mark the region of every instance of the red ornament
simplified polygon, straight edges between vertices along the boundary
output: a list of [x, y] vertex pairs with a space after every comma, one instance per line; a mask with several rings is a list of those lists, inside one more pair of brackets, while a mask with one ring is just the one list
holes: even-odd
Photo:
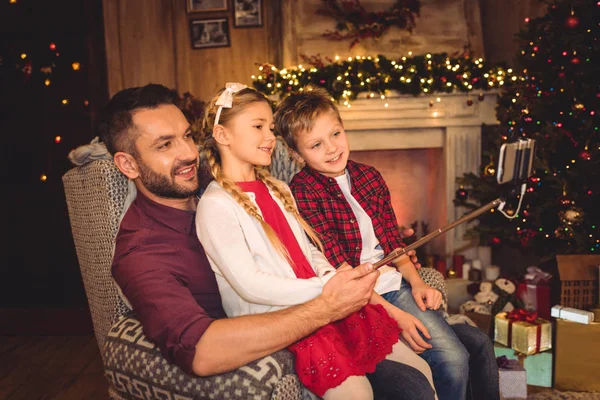
[[478, 97], [479, 102], [480, 101], [483, 101], [484, 99], [485, 98], [483, 93], [480, 93]]
[[568, 28], [575, 28], [578, 24], [579, 26], [579, 18], [578, 18], [574, 16], [570, 16], [566, 21], [565, 23]]
[[565, 195], [560, 195], [557, 200], [560, 205], [567, 206], [571, 204], [571, 200]]
[[579, 155], [582, 160], [586, 161], [590, 161], [591, 159], [591, 153], [588, 151], [583, 150]]
[[466, 189], [462, 188], [461, 188], [456, 191], [456, 198], [462, 201], [466, 200], [468, 196], [468, 192]]
[[468, 99], [466, 103], [468, 106], [472, 106], [473, 104], [473, 100], [469, 99]]

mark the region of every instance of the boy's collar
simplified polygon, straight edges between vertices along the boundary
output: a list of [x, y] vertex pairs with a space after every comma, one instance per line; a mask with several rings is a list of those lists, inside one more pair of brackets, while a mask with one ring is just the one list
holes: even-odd
[[[311, 176], [319, 182], [324, 185], [333, 184], [331, 183], [336, 183], [336, 179], [327, 176], [306, 165], [305, 164], [304, 170]], [[355, 164], [350, 158], [347, 162], [346, 168], [345, 170], [347, 175], [351, 175], [351, 172], [354, 168]]]

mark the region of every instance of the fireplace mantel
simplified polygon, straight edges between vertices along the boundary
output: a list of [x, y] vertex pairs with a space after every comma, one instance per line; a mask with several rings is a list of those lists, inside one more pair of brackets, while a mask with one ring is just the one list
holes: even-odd
[[[479, 100], [478, 94], [470, 95], [461, 93], [439, 94], [428, 96], [388, 95], [383, 99], [379, 98], [360, 97], [350, 102], [350, 107], [340, 105], [340, 112], [353, 151], [434, 148], [442, 148], [445, 168], [445, 198], [446, 220], [448, 224], [463, 215], [464, 211], [454, 206], [453, 201], [457, 189], [456, 178], [468, 172], [478, 173], [481, 161], [481, 124], [497, 124], [495, 109], [497, 96], [497, 91], [484, 92], [483, 100]], [[450, 255], [469, 246], [462, 238], [468, 226], [464, 223], [445, 235], [445, 252]]]

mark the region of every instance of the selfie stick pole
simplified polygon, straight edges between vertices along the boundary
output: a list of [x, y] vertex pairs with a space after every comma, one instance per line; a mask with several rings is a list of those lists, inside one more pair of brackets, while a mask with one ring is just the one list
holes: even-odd
[[415, 249], [437, 237], [444, 233], [465, 222], [467, 222], [503, 203], [503, 199], [498, 198], [466, 215], [461, 218], [442, 228], [439, 228], [413, 243], [401, 249], [395, 250], [379, 261], [373, 264], [374, 268], [377, 269], [389, 263], [408, 252]]

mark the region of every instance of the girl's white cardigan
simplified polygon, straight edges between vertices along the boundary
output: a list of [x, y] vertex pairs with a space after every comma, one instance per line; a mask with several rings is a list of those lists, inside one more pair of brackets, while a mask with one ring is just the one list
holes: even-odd
[[[214, 180], [209, 185], [199, 201], [196, 217], [196, 231], [215, 273], [225, 312], [231, 317], [235, 316], [268, 312], [303, 303], [316, 297], [321, 293], [323, 285], [334, 275], [335, 269], [321, 252], [310, 242], [302, 228], [294, 216], [286, 211], [281, 201], [271, 192], [272, 197], [282, 210], [304, 254], [316, 273], [317, 277], [306, 279], [298, 279], [287, 261], [276, 250], [271, 244], [259, 222], [249, 214]], [[247, 193], [250, 198], [256, 206], [254, 193]]]

